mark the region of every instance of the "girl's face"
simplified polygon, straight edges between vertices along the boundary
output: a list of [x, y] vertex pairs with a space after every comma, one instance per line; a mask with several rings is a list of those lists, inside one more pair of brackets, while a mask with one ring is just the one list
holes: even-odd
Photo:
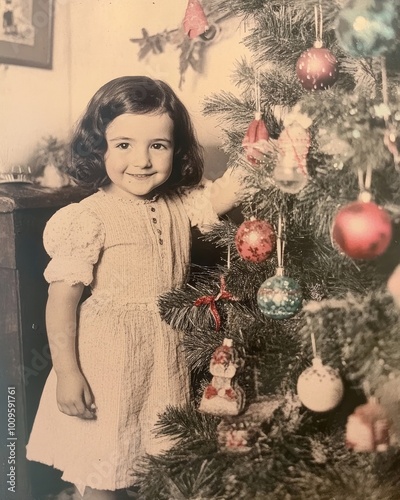
[[122, 114], [115, 118], [108, 126], [106, 130], [107, 150], [105, 154], [105, 163], [106, 171], [111, 181], [105, 190], [127, 198], [146, 198], [153, 190], [167, 181], [172, 171], [174, 146], [173, 139], [173, 122], [167, 113], [161, 114]]

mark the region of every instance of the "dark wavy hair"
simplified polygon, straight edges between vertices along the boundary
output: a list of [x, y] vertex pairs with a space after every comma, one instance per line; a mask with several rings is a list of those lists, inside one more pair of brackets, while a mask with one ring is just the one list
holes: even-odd
[[203, 159], [202, 150], [198, 142], [189, 113], [169, 85], [162, 81], [153, 79], [143, 76], [126, 76], [112, 80], [100, 88], [91, 99], [80, 121], [77, 126], [71, 141], [71, 175], [83, 184], [95, 188], [107, 185], [111, 182], [106, 172], [104, 157], [107, 150], [107, 144], [105, 134], [108, 125], [118, 116], [126, 113], [137, 114], [160, 114], [167, 113], [173, 122], [174, 151], [172, 172], [170, 177], [163, 185], [163, 189], [175, 187], [188, 187], [198, 184], [203, 174]]

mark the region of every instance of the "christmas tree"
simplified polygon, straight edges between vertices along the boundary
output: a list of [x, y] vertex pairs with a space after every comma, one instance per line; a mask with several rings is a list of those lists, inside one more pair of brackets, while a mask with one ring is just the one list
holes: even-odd
[[233, 165], [244, 169], [251, 193], [242, 205], [243, 222], [225, 218], [204, 236], [225, 255], [217, 266], [194, 270], [189, 285], [159, 298], [163, 319], [184, 333], [188, 364], [194, 375], [195, 392], [193, 405], [187, 408], [170, 408], [160, 419], [158, 431], [176, 440], [175, 447], [160, 457], [148, 457], [142, 467], [141, 498], [174, 499], [400, 499], [400, 279], [399, 275], [400, 165], [400, 111], [399, 7], [391, 0], [312, 0], [219, 0], [212, 5], [223, 14], [232, 12], [246, 24], [245, 43], [252, 57], [239, 61], [233, 73], [240, 97], [223, 91], [206, 99], [204, 112], [219, 116], [225, 135], [223, 147]]

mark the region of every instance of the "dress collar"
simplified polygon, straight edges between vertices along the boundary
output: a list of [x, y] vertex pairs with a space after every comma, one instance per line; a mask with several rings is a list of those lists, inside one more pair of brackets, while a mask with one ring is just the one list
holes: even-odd
[[99, 188], [98, 193], [102, 194], [104, 196], [111, 197], [114, 199], [128, 204], [139, 205], [154, 203], [155, 202], [160, 198], [161, 194], [159, 193], [154, 194], [151, 198], [144, 198], [142, 199], [132, 196], [132, 198], [127, 198], [120, 196], [117, 195], [110, 192], [106, 192], [103, 188]]

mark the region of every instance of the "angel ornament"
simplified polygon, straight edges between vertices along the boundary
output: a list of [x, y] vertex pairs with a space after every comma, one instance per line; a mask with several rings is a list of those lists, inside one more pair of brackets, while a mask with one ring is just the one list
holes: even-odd
[[233, 380], [238, 369], [241, 365], [241, 361], [238, 357], [236, 350], [233, 347], [232, 339], [225, 338], [222, 345], [215, 350], [212, 357], [209, 370], [213, 377], [209, 385], [205, 388], [198, 411], [219, 416], [232, 416], [237, 415], [242, 411], [245, 401], [244, 392]]

